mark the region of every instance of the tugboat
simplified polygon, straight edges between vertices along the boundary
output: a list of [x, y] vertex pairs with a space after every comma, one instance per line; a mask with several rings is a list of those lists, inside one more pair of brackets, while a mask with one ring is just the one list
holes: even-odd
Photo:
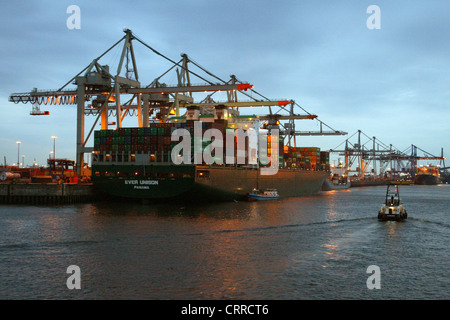
[[252, 192], [248, 194], [248, 199], [249, 201], [260, 200], [274, 200], [279, 199], [279, 195], [277, 190], [275, 189], [267, 189], [262, 191], [258, 189], [254, 188]]
[[397, 185], [388, 184], [386, 193], [385, 202], [382, 206], [378, 214], [378, 219], [382, 221], [401, 221], [407, 218], [407, 214], [406, 210], [401, 202]]

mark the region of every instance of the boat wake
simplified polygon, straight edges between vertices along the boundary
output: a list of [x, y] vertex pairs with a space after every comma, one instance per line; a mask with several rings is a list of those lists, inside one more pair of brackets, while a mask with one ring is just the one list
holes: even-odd
[[434, 221], [426, 219], [410, 217], [409, 220], [414, 221], [420, 222], [422, 223], [431, 224], [447, 228], [450, 228], [450, 225], [448, 224], [437, 221]]
[[[256, 232], [274, 230], [293, 229], [311, 226], [320, 225], [333, 224], [349, 222], [355, 221], [353, 222], [368, 220], [376, 220], [376, 217], [359, 217], [361, 218], [347, 219], [331, 220], [325, 221], [321, 221], [305, 223], [288, 224], [280, 225], [269, 226], [249, 228], [235, 229], [231, 229], [217, 230], [211, 233], [219, 234], [222, 233], [228, 233], [251, 232]], [[206, 233], [193, 233], [189, 235], [197, 235], [204, 234]]]

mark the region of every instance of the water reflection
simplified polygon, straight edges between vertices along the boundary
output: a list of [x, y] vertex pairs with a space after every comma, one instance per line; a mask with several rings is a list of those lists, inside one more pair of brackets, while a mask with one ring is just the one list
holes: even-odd
[[[370, 188], [326, 193], [311, 197], [282, 199], [278, 201], [207, 204], [172, 204], [112, 203], [104, 202], [47, 208], [0, 206], [0, 240], [2, 280], [0, 290], [0, 298], [36, 298], [193, 299], [226, 298], [235, 299], [370, 298], [424, 298], [424, 291], [436, 298], [448, 297], [446, 268], [449, 262], [445, 251], [449, 245], [448, 188], [403, 188], [402, 194], [408, 206], [408, 218], [404, 223], [377, 221], [377, 211], [386, 188]], [[393, 273], [385, 274], [383, 292], [368, 292], [365, 285], [366, 267], [373, 264]], [[83, 272], [82, 292], [67, 292], [64, 276], [67, 265], [78, 264]]]
[[328, 255], [330, 259], [333, 259], [333, 257], [335, 254], [334, 250], [338, 249], [339, 246], [337, 244], [333, 243], [329, 243], [324, 245], [324, 247], [328, 250], [324, 252]]

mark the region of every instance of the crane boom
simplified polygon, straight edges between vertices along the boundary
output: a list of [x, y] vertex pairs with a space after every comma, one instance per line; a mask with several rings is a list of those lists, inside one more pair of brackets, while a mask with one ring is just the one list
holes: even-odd
[[[254, 85], [248, 84], [234, 84], [212, 85], [196, 85], [177, 87], [138, 88], [134, 88], [120, 87], [118, 93], [123, 94], [161, 94], [194, 92], [217, 91], [231, 91], [238, 90], [238, 91], [251, 89]], [[77, 90], [52, 91], [34, 91], [27, 93], [14, 93], [10, 95], [9, 100], [10, 102], [19, 103], [19, 102], [26, 103], [32, 103], [48, 105], [75, 104], [77, 103], [76, 94], [77, 96]], [[108, 96], [109, 92], [94, 90], [85, 90], [85, 97], [103, 95]]]
[[[34, 89], [30, 92], [18, 93], [12, 93], [9, 97], [9, 101], [15, 103], [31, 103], [35, 106], [34, 111], [36, 115], [39, 111], [39, 105], [76, 105], [76, 156], [77, 172], [79, 176], [84, 165], [84, 154], [93, 151], [86, 144], [99, 120], [102, 130], [108, 129], [110, 124], [109, 117], [115, 112], [115, 119], [114, 124], [119, 130], [126, 115], [136, 114], [138, 118], [138, 127], [149, 127], [150, 116], [156, 108], [157, 112], [153, 119], [163, 122], [167, 121], [170, 115], [174, 114], [179, 117], [179, 108], [188, 108], [194, 106], [206, 109], [213, 107], [217, 109], [221, 105], [232, 108], [253, 107], [269, 107], [269, 115], [255, 116], [260, 120], [267, 120], [268, 126], [278, 125], [280, 120], [290, 121], [288, 125], [283, 127], [290, 140], [294, 136], [303, 134], [295, 131], [294, 119], [317, 119], [317, 115], [310, 114], [302, 115], [294, 113], [294, 100], [271, 100], [254, 91], [252, 84], [239, 81], [232, 74], [230, 82], [223, 81], [195, 63], [200, 69], [217, 80], [210, 81], [189, 69], [189, 63], [193, 61], [184, 54], [179, 62], [170, 59], [146, 44], [132, 33], [130, 29], [124, 29], [126, 35], [98, 57], [61, 87], [55, 90], [40, 90]], [[146, 86], [141, 85], [141, 81], [138, 77], [136, 60], [134, 55], [133, 40], [136, 40], [155, 53], [173, 64], [169, 69]], [[100, 65], [99, 60], [123, 40], [123, 45], [116, 74], [111, 73], [109, 65]], [[173, 69], [177, 69], [178, 85], [170, 86], [160, 82], [163, 76]], [[222, 103], [214, 102], [211, 97], [215, 92], [226, 92], [229, 101]], [[85, 116], [91, 114], [97, 116], [86, 136], [85, 134]], [[202, 93], [211, 92], [208, 96], [196, 104], [193, 98], [193, 93]], [[245, 102], [239, 102], [237, 96], [239, 92], [255, 101]], [[197, 85], [191, 84], [190, 76], [198, 77], [205, 84]], [[320, 131], [319, 133], [309, 132], [309, 135], [345, 134], [340, 132], [329, 133]], [[264, 100], [257, 99], [244, 92], [248, 90], [253, 94], [259, 94]], [[76, 85], [75, 89], [65, 88], [70, 83]], [[286, 115], [278, 114], [281, 109], [289, 113]], [[280, 109], [273, 114], [272, 107]], [[120, 76], [125, 71], [125, 77]], [[128, 101], [123, 101], [124, 95]], [[132, 66], [127, 65], [131, 60]]]

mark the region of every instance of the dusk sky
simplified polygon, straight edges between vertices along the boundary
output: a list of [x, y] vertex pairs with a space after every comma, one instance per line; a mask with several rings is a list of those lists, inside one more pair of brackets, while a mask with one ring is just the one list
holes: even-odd
[[[56, 135], [56, 153], [58, 158], [75, 159], [76, 137], [76, 105], [40, 106], [50, 112], [50, 116], [30, 116], [31, 104], [15, 104], [7, 101], [11, 93], [28, 92], [34, 89], [58, 89], [124, 35], [123, 30], [125, 26], [146, 43], [173, 60], [179, 61], [182, 52], [216, 75], [227, 81], [232, 73], [239, 79], [253, 84], [256, 91], [271, 99], [291, 99], [334, 129], [348, 132], [348, 136], [314, 137], [298, 137], [296, 146], [317, 146], [324, 150], [336, 147], [359, 129], [365, 133], [401, 150], [407, 149], [413, 144], [433, 154], [449, 154], [450, 118], [449, 114], [450, 92], [450, 3], [446, 1], [373, 1], [357, 0], [349, 1], [300, 0], [278, 1], [253, 0], [227, 1], [202, 0], [132, 1], [65, 1], [0, 1], [0, 100], [1, 116], [0, 137], [1, 163], [5, 155], [9, 165], [17, 161], [17, 141], [21, 140], [20, 155], [25, 155], [25, 164], [30, 165], [35, 158], [39, 164], [44, 164], [54, 144], [51, 136]], [[168, 62], [136, 43], [136, 53], [141, 83], [145, 86], [171, 66]], [[66, 9], [72, 4], [80, 7], [81, 29], [68, 29], [66, 22], [70, 16]], [[366, 10], [371, 4], [380, 7], [380, 29], [368, 29], [366, 22], [372, 16]], [[319, 130], [319, 122], [312, 120], [298, 120], [296, 130]], [[118, 50], [101, 60], [102, 64], [117, 64]], [[176, 78], [168, 76], [168, 84], [176, 84]], [[241, 113], [258, 113], [254, 108]], [[87, 118], [88, 126], [94, 120], [92, 116]], [[204, 82], [193, 79], [194, 84]]]

